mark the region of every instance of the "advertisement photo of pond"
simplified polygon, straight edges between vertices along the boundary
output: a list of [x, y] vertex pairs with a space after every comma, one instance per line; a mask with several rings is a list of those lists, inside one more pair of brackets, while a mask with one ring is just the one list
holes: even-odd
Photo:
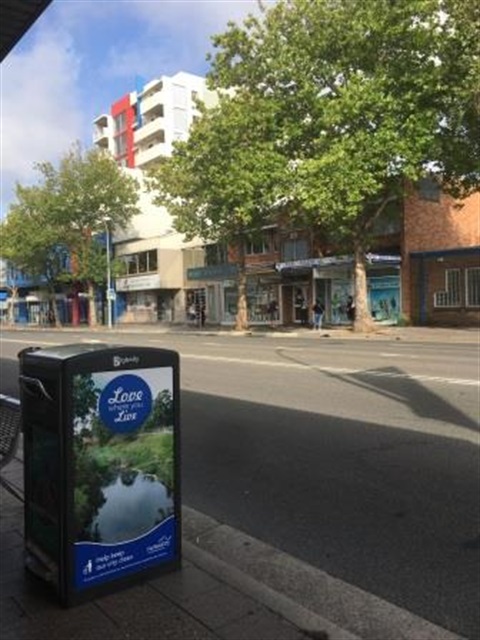
[[117, 544], [137, 539], [167, 520], [174, 513], [174, 442], [173, 373], [170, 366], [158, 369], [131, 370], [127, 372], [99, 372], [75, 375], [73, 380], [74, 420], [74, 505], [76, 540], [82, 542]]
[[133, 480], [124, 485], [124, 474], [119, 473], [113, 483], [102, 489], [105, 502], [94, 519], [90, 528], [92, 538], [100, 540], [105, 543], [113, 543], [136, 538], [150, 530], [173, 513], [173, 500], [162, 483], [151, 476], [138, 473]]

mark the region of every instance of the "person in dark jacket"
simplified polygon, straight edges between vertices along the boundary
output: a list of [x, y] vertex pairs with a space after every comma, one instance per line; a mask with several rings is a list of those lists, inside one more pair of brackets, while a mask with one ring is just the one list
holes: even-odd
[[355, 304], [352, 295], [348, 296], [347, 305], [347, 310], [346, 308], [347, 313], [347, 317], [349, 321], [353, 323], [355, 319]]
[[314, 330], [321, 330], [322, 326], [322, 322], [325, 309], [321, 301], [317, 299], [315, 303], [312, 308], [313, 314], [313, 326]]

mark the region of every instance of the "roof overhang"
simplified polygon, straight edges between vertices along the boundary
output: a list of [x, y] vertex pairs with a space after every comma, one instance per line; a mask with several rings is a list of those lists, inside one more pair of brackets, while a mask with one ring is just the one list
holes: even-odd
[[2, 25], [0, 32], [0, 62], [4, 59], [38, 18], [46, 9], [53, 0], [2, 0], [2, 4], [0, 12]]

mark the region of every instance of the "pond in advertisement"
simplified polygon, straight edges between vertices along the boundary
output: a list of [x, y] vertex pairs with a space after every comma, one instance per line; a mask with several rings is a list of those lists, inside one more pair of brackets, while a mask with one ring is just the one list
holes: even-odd
[[75, 375], [73, 381], [74, 418], [73, 422], [74, 438], [75, 585], [79, 589], [135, 572], [153, 564], [173, 559], [175, 552], [174, 483], [174, 427], [173, 372], [172, 367], [160, 367], [155, 369], [142, 369], [125, 372], [100, 372]]

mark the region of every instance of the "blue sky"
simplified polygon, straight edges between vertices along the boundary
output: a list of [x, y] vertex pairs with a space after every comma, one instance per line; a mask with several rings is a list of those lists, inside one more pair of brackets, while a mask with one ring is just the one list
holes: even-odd
[[14, 197], [14, 187], [16, 180], [24, 185], [35, 183], [40, 175], [32, 168], [35, 162], [50, 161], [55, 164], [77, 139], [87, 146], [91, 145], [93, 118], [108, 110], [112, 102], [134, 89], [137, 75], [147, 80], [182, 71], [203, 75], [207, 72], [206, 53], [211, 50], [210, 35], [224, 31], [228, 20], [240, 22], [251, 12], [257, 13], [257, 0], [55, 0], [0, 65], [1, 126], [1, 216], [5, 216]]

